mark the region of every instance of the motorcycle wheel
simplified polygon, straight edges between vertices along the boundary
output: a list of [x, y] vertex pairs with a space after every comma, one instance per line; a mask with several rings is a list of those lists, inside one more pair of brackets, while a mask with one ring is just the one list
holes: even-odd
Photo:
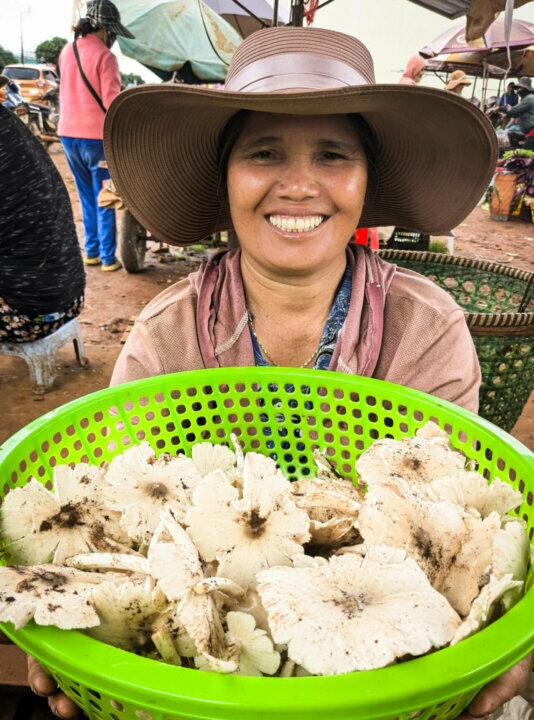
[[41, 132], [38, 121], [34, 119], [30, 119], [28, 127], [36, 139], [40, 141], [41, 137]]
[[127, 209], [116, 210], [117, 232], [117, 245], [119, 258], [125, 270], [130, 273], [135, 273], [139, 272], [143, 269], [146, 250], [146, 243], [147, 237], [145, 229], [139, 224]]

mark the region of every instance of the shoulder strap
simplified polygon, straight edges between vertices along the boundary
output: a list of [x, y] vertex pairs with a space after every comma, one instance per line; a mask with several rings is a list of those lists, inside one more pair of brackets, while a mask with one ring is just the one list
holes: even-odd
[[73, 43], [73, 48], [76, 59], [81, 76], [88, 89], [103, 111], [106, 114], [106, 109], [100, 97], [91, 85], [82, 68], [80, 59], [75, 39]]

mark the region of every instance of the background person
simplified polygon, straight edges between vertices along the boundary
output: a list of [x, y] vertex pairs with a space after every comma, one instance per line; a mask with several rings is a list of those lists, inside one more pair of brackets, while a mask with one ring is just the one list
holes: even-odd
[[510, 82], [507, 86], [506, 92], [502, 94], [499, 100], [498, 106], [501, 108], [506, 108], [515, 106], [518, 102], [518, 96], [514, 88], [515, 88], [514, 82]]
[[451, 73], [449, 80], [445, 86], [445, 90], [452, 92], [456, 94], [461, 95], [464, 87], [473, 84], [467, 78], [465, 72], [458, 70]]
[[[88, 266], [102, 264], [102, 271], [113, 271], [122, 267], [115, 257], [116, 243], [115, 214], [114, 209], [98, 207], [97, 197], [104, 180], [109, 178], [108, 171], [98, 166], [105, 159], [102, 140], [105, 112], [113, 99], [120, 92], [120, 75], [117, 58], [110, 50], [117, 36], [134, 37], [120, 22], [120, 13], [110, 0], [93, 0], [87, 6], [87, 17], [80, 20], [74, 29], [75, 41], [64, 47], [59, 58], [60, 80], [60, 103], [61, 111], [58, 130], [70, 168], [74, 176], [81, 202], [85, 236], [85, 262]], [[98, 99], [95, 98], [83, 79], [75, 54], [75, 46], [78, 52], [81, 68]]]
[[85, 275], [68, 193], [59, 173], [47, 152], [21, 120], [6, 108], [0, 106], [0, 253], [0, 342], [16, 343], [37, 340], [50, 334], [79, 314], [83, 306]]
[[408, 61], [404, 72], [399, 81], [399, 84], [410, 85], [416, 85], [421, 81], [426, 67], [426, 60], [419, 55], [411, 56]]
[[517, 118], [519, 123], [520, 130], [509, 130], [508, 135], [511, 147], [516, 148], [520, 147], [521, 143], [534, 127], [534, 90], [532, 86], [531, 78], [524, 76], [519, 79], [514, 85], [514, 89], [517, 90], [520, 100], [518, 104], [508, 109], [504, 108], [501, 109], [501, 114], [507, 117]]
[[[365, 247], [348, 245], [357, 226], [395, 225], [437, 234], [457, 225], [476, 205], [493, 174], [498, 149], [494, 130], [482, 113], [473, 113], [471, 105], [440, 90], [375, 86], [372, 58], [364, 45], [353, 37], [318, 28], [277, 27], [256, 32], [239, 45], [230, 65], [224, 91], [181, 85], [133, 89], [114, 100], [106, 120], [105, 146], [114, 184], [153, 235], [172, 245], [191, 245], [213, 233], [234, 228], [241, 249], [219, 253], [196, 272], [159, 294], [141, 313], [116, 364], [112, 384], [173, 372], [215, 367], [267, 365], [332, 370], [384, 379], [434, 394], [476, 411], [481, 372], [463, 312], [447, 293], [422, 276], [385, 262]], [[523, 687], [528, 660], [502, 676], [498, 690], [491, 686], [472, 704], [483, 714], [494, 710]], [[40, 692], [52, 691], [53, 684], [32, 660], [30, 681]], [[158, 138], [159, 163], [153, 163], [154, 138]], [[285, 56], [288, 52], [296, 53], [289, 73]]]

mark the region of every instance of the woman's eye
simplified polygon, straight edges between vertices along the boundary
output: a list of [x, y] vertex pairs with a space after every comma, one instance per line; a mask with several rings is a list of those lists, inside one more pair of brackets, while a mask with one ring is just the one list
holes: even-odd
[[254, 153], [252, 157], [255, 159], [264, 160], [269, 160], [273, 158], [274, 157], [274, 153], [272, 151], [268, 150], [259, 150]]
[[343, 155], [337, 152], [333, 151], [325, 151], [323, 154], [323, 158], [326, 160], [335, 160], [344, 159]]

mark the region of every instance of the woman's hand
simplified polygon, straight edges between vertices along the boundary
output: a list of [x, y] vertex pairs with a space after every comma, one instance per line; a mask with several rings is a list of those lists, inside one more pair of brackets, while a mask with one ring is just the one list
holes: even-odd
[[456, 720], [471, 720], [474, 718], [484, 718], [489, 714], [496, 710], [513, 697], [522, 693], [526, 688], [531, 659], [531, 654], [503, 674], [496, 678], [483, 688], [471, 703], [463, 714], [461, 714]]
[[66, 720], [77, 718], [80, 712], [78, 707], [63, 693], [59, 691], [56, 683], [44, 670], [35, 658], [28, 656], [28, 683], [32, 691], [39, 696], [48, 697], [48, 703], [51, 710], [55, 715]]

